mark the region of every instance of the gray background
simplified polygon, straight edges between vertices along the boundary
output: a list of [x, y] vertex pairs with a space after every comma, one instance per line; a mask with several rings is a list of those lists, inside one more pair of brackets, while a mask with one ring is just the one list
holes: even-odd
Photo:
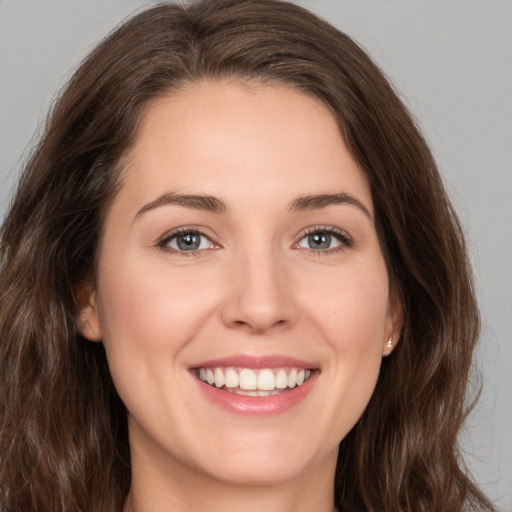
[[[483, 393], [462, 437], [468, 460], [478, 482], [503, 510], [512, 510], [512, 315], [512, 200], [512, 7], [511, 0], [302, 0], [301, 3], [351, 35], [365, 47], [390, 77], [421, 124], [437, 158], [453, 201], [467, 230], [476, 275], [483, 322], [479, 360], [483, 373]], [[44, 119], [55, 92], [65, 81], [70, 71], [93, 47], [96, 42], [127, 15], [152, 2], [132, 0], [0, 0], [0, 219], [7, 207], [8, 198], [24, 155]]]

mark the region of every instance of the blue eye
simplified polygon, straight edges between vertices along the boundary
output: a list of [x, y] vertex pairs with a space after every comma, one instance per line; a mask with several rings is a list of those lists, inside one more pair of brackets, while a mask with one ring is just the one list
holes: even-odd
[[195, 251], [212, 248], [215, 246], [207, 236], [195, 231], [185, 231], [183, 232], [177, 233], [169, 237], [162, 241], [161, 245], [179, 252], [187, 251]]
[[298, 247], [318, 251], [327, 251], [336, 249], [340, 249], [343, 247], [350, 247], [352, 243], [351, 239], [346, 235], [332, 229], [316, 229], [303, 237], [296, 246]]

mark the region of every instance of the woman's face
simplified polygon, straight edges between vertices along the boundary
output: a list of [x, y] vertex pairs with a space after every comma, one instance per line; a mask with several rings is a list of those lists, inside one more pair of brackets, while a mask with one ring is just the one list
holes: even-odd
[[400, 308], [391, 300], [388, 275], [375, 228], [372, 200], [368, 184], [342, 141], [335, 119], [321, 102], [287, 87], [205, 82], [154, 102], [146, 112], [125, 172], [123, 184], [108, 213], [95, 288], [82, 290], [81, 327], [86, 338], [103, 341], [114, 382], [127, 408], [133, 465], [176, 475], [191, 474], [228, 482], [262, 484], [288, 481], [304, 474], [333, 472], [339, 443], [359, 419], [375, 387], [382, 356], [390, 350], [386, 344], [391, 335], [397, 339], [400, 327]]

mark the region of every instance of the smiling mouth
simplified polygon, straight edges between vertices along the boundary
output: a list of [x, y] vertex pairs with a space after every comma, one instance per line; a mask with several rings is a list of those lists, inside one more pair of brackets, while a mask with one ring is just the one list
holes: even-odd
[[198, 379], [212, 387], [239, 395], [250, 396], [269, 396], [281, 394], [294, 388], [302, 386], [311, 376], [314, 370], [310, 369], [292, 367], [270, 368], [257, 369], [236, 367], [202, 367], [195, 369], [195, 374]]

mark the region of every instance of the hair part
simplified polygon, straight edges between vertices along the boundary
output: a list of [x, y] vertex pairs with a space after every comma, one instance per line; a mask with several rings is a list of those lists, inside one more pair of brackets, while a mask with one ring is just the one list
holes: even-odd
[[211, 79], [284, 85], [321, 99], [336, 117], [345, 142], [371, 186], [378, 232], [392, 280], [403, 306], [404, 324], [401, 339], [392, 356], [384, 360], [375, 392], [361, 419], [340, 445], [334, 499], [339, 510], [442, 511], [492, 510], [492, 506], [465, 474], [456, 439], [467, 413], [466, 390], [473, 349], [479, 335], [479, 319], [462, 229], [445, 192], [432, 155], [406, 109], [374, 62], [347, 36], [299, 6], [277, 0], [204, 0], [185, 6], [162, 4], [142, 12], [119, 26], [81, 64], [55, 103], [42, 137], [27, 164], [0, 234], [0, 506], [6, 511], [120, 511], [130, 486], [130, 460], [125, 409], [114, 388], [102, 344], [88, 342], [78, 333], [75, 290], [78, 283], [94, 281], [105, 215], [122, 182], [124, 163], [135, 140], [140, 120], [150, 103], [189, 84]]

